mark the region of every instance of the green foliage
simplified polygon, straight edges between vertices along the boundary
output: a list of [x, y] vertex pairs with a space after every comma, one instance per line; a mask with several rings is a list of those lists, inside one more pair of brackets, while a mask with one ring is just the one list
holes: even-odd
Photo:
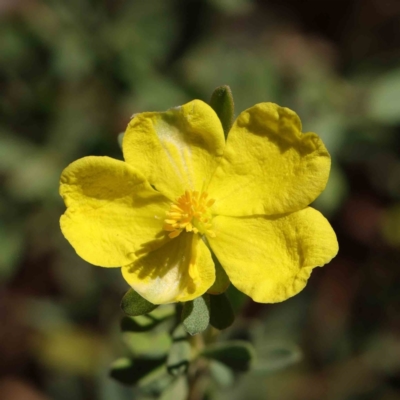
[[225, 292], [228, 288], [230, 284], [230, 281], [228, 276], [217, 258], [214, 253], [212, 253], [212, 257], [215, 267], [216, 278], [214, 284], [209, 288], [208, 293], [211, 294], [217, 294]]
[[235, 317], [231, 304], [226, 294], [223, 293], [218, 295], [210, 295], [210, 324], [215, 328], [222, 330], [227, 328], [231, 326], [234, 321]]
[[227, 296], [229, 300], [235, 314], [239, 313], [240, 311], [248, 301], [250, 299], [242, 292], [241, 292], [237, 289], [231, 284], [225, 293]]
[[205, 348], [202, 353], [203, 356], [209, 359], [215, 360], [238, 372], [244, 372], [250, 369], [250, 368], [255, 356], [254, 350], [251, 344], [247, 342], [238, 340], [236, 341], [232, 341], [213, 344]]
[[143, 316], [131, 317], [124, 317], [121, 322], [121, 331], [140, 332], [145, 332], [150, 330], [157, 326], [161, 321], [154, 318], [149, 315], [141, 315]]
[[186, 400], [188, 396], [189, 390], [187, 379], [183, 376], [182, 376], [178, 378], [161, 394], [160, 400]]
[[175, 311], [173, 305], [162, 305], [148, 314], [132, 317], [124, 317], [121, 322], [122, 337], [124, 342], [132, 355], [142, 357], [151, 356], [152, 358], [164, 356], [167, 354], [171, 345], [171, 338], [169, 331], [172, 327], [174, 323], [174, 319]]
[[[171, 305], [163, 305], [148, 314], [132, 317], [124, 317], [121, 322], [122, 338], [128, 349], [131, 354], [131, 357], [122, 358], [116, 361], [111, 367], [111, 376], [120, 382], [125, 384], [137, 386], [143, 393], [159, 396], [165, 389], [171, 385], [173, 378], [167, 369], [168, 362], [173, 346], [169, 332], [171, 327], [174, 322], [175, 308]], [[176, 328], [171, 338], [179, 340], [179, 332]], [[186, 332], [182, 329], [184, 335], [187, 336]]]
[[120, 134], [119, 132], [117, 139], [119, 147], [122, 149], [122, 145], [125, 132], [121, 132]]
[[225, 135], [227, 137], [234, 120], [234, 104], [232, 92], [228, 85], [224, 85], [216, 88], [213, 93], [210, 100], [210, 105], [214, 110], [217, 114], [222, 124]]
[[187, 332], [191, 335], [195, 335], [204, 331], [208, 327], [210, 320], [210, 303], [209, 294], [204, 295], [193, 300], [194, 301], [185, 302], [183, 307], [182, 314], [182, 322]]
[[138, 358], [134, 359], [126, 358], [120, 358], [111, 365], [110, 376], [123, 384], [132, 385], [136, 384], [165, 362], [165, 358], [150, 359], [146, 358]]
[[123, 297], [121, 303], [121, 308], [124, 313], [130, 316], [138, 316], [146, 314], [154, 310], [158, 306], [151, 303], [142, 297], [136, 292], [133, 289], [129, 289], [127, 293]]
[[[346, 25], [349, 40], [327, 41], [317, 35], [304, 35], [282, 14], [282, 23], [275, 23], [273, 5], [247, 0], [206, 0], [186, 7], [184, 1], [108, 2], [50, 0], [46, 2], [6, 1], [1, 13], [0, 71], [2, 87], [0, 137], [0, 277], [7, 324], [2, 332], [1, 367], [6, 373], [15, 375], [35, 364], [34, 384], [40, 398], [118, 400], [143, 399], [162, 394], [165, 399], [181, 400], [187, 392], [185, 374], [178, 380], [167, 372], [166, 363], [175, 342], [169, 331], [179, 323], [170, 313], [164, 319], [161, 306], [146, 314], [123, 318], [121, 329], [128, 356], [115, 370], [132, 384], [132, 374], [143, 360], [166, 360], [135, 383], [136, 388], [126, 388], [97, 373], [112, 352], [117, 352], [115, 299], [126, 284], [115, 270], [90, 269], [61, 237], [58, 220], [64, 208], [57, 191], [59, 175], [68, 162], [87, 155], [113, 155], [122, 158], [116, 139], [133, 113], [167, 109], [197, 98], [207, 101], [213, 88], [226, 82], [234, 93], [237, 113], [261, 101], [274, 101], [299, 113], [305, 130], [319, 133], [332, 156], [332, 170], [328, 186], [314, 204], [337, 224], [342, 261], [335, 266], [314, 270], [313, 279], [302, 294], [282, 304], [245, 307], [252, 317], [243, 323], [241, 311], [248, 298], [231, 284], [225, 292], [239, 321], [229, 331], [230, 337], [250, 336], [258, 355], [250, 373], [238, 382], [234, 370], [209, 357], [209, 373], [218, 386], [225, 388], [236, 382], [232, 393], [207, 395], [209, 399], [272, 399], [296, 398], [292, 388], [303, 387], [314, 398], [321, 387], [334, 388], [336, 397], [393, 398], [399, 391], [387, 379], [396, 374], [398, 341], [391, 330], [396, 311], [400, 234], [398, 125], [400, 121], [400, 80], [397, 35], [390, 35], [396, 16], [387, 9], [375, 14], [365, 9], [371, 24], [378, 17], [380, 30], [362, 32], [362, 23]], [[191, 368], [204, 361], [197, 353], [197, 342], [216, 340], [212, 328], [188, 341], [193, 347]], [[277, 379], [274, 373], [302, 359], [300, 350], [291, 343], [308, 343], [305, 361]], [[215, 297], [210, 297], [210, 324], [219, 329], [225, 316], [212, 311]], [[386, 350], [377, 349], [373, 359], [363, 344], [383, 340]], [[27, 336], [46, 338], [38, 348], [27, 350]], [[295, 14], [300, 23], [311, 12], [306, 4]], [[371, 305], [386, 311], [375, 318], [367, 312]], [[216, 288], [221, 283], [217, 266]], [[232, 12], [239, 15], [232, 24]], [[218, 341], [227, 337], [222, 331]]]
[[252, 4], [252, 0], [209, 0], [211, 4], [215, 7], [228, 14], [236, 15], [237, 14], [243, 15], [247, 11], [251, 10]]
[[188, 340], [186, 331], [182, 325], [178, 325], [172, 334], [172, 338], [173, 342], [169, 352], [166, 365], [168, 372], [172, 375], [177, 376], [187, 372], [189, 365], [191, 357], [191, 346]]
[[254, 365], [254, 371], [258, 373], [269, 373], [286, 368], [296, 363], [301, 360], [302, 354], [299, 348], [291, 344], [268, 344], [257, 349], [257, 359]]
[[235, 374], [233, 370], [224, 364], [220, 362], [215, 360], [210, 360], [209, 365], [210, 375], [219, 387], [224, 388], [231, 386], [234, 382], [235, 378]]
[[21, 231], [12, 227], [7, 229], [0, 224], [0, 243], [2, 243], [0, 254], [0, 280], [8, 278], [12, 276], [14, 267], [17, 262], [21, 256], [21, 250], [23, 242]]
[[163, 392], [168, 389], [174, 380], [174, 377], [169, 374], [166, 369], [165, 365], [161, 365], [161, 366], [154, 370], [143, 378], [143, 379], [139, 381], [137, 385], [141, 392], [147, 395], [156, 396], [160, 396]]
[[155, 330], [154, 331], [137, 333], [135, 332], [123, 332], [122, 337], [123, 341], [129, 350], [132, 355], [137, 356], [147, 356], [156, 357], [166, 355], [171, 345], [171, 337], [167, 331], [159, 330], [161, 331]]
[[370, 91], [370, 96], [368, 106], [368, 110], [372, 118], [380, 122], [387, 124], [392, 124], [394, 125], [400, 123], [400, 70], [396, 69], [382, 76], [376, 81], [372, 85], [369, 89]]
[[151, 330], [167, 320], [174, 315], [175, 311], [173, 305], [163, 305], [148, 314], [131, 317], [124, 317], [121, 321], [121, 330], [124, 332], [146, 332]]
[[332, 165], [328, 183], [325, 189], [317, 199], [313, 203], [313, 207], [314, 207], [321, 211], [328, 217], [333, 215], [343, 201], [347, 194], [348, 190], [347, 183], [343, 173], [341, 169], [335, 164]]

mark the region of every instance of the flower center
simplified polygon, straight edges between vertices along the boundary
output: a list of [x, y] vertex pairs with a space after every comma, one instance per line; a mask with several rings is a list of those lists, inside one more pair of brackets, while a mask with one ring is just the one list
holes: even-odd
[[206, 192], [202, 192], [186, 190], [184, 194], [179, 197], [171, 206], [169, 211], [166, 213], [167, 217], [165, 220], [163, 229], [169, 232], [168, 237], [173, 238], [179, 236], [182, 231], [206, 234], [211, 237], [215, 237], [211, 222], [212, 216], [209, 208], [214, 204], [215, 200], [208, 198], [208, 194]]

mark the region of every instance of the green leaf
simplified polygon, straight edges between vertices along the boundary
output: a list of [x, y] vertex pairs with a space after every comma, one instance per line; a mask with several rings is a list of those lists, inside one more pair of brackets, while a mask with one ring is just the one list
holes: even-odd
[[252, 5], [252, 0], [210, 0], [213, 7], [217, 8], [221, 12], [225, 14], [232, 15], [243, 15], [247, 12], [251, 12], [253, 4]]
[[189, 390], [188, 384], [187, 380], [185, 376], [181, 376], [172, 383], [163, 393], [160, 398], [160, 400], [184, 400], [188, 398]]
[[235, 286], [231, 284], [225, 293], [227, 296], [231, 304], [235, 314], [238, 314], [240, 311], [249, 300], [249, 297], [244, 294], [244, 293], [239, 291]]
[[219, 387], [224, 388], [231, 386], [234, 382], [235, 377], [233, 372], [230, 368], [218, 361], [212, 360], [209, 364], [209, 369], [211, 376], [216, 383]]
[[230, 302], [228, 298], [225, 293], [217, 295], [210, 295], [210, 324], [215, 328], [221, 330], [228, 328], [234, 322], [235, 316]]
[[217, 294], [224, 293], [228, 288], [230, 284], [230, 281], [228, 276], [225, 271], [222, 267], [219, 261], [216, 256], [212, 253], [212, 258], [215, 266], [216, 278], [214, 284], [208, 289], [207, 293], [212, 294]]
[[[162, 305], [150, 313], [145, 315], [141, 315], [133, 317], [124, 317], [121, 321], [121, 330], [124, 332], [146, 332], [151, 330], [165, 321], [174, 315], [175, 311], [173, 306], [169, 305]], [[165, 325], [163, 329], [166, 329]]]
[[202, 332], [208, 327], [210, 320], [210, 315], [209, 304], [210, 302], [208, 293], [204, 295], [197, 298], [192, 301], [185, 302], [183, 306], [182, 317], [182, 323], [186, 330], [189, 334], [194, 335]]
[[171, 347], [169, 353], [166, 364], [168, 372], [172, 375], [177, 376], [186, 373], [189, 366], [191, 355], [191, 346], [188, 340], [187, 334], [183, 326], [179, 325], [172, 334], [173, 342]]
[[286, 368], [291, 365], [300, 361], [302, 357], [301, 351], [298, 347], [293, 344], [269, 344], [257, 349], [257, 361], [254, 366], [254, 371], [258, 373], [267, 373], [279, 370]]
[[127, 293], [123, 297], [121, 303], [121, 308], [124, 313], [130, 316], [137, 316], [147, 314], [159, 306], [151, 303], [142, 297], [136, 292], [132, 289], [129, 289]]
[[370, 90], [370, 96], [369, 101], [367, 104], [369, 113], [371, 117], [380, 122], [390, 124], [398, 124], [400, 121], [400, 69], [397, 69], [382, 76], [372, 84], [369, 86]]
[[329, 180], [326, 187], [319, 197], [312, 203], [313, 208], [315, 208], [323, 213], [326, 217], [331, 216], [340, 206], [345, 198], [347, 198], [349, 187], [348, 189], [347, 178], [340, 168], [333, 161], [330, 172]]
[[161, 321], [154, 318], [147, 314], [148, 315], [144, 315], [135, 317], [124, 317], [121, 321], [121, 330], [124, 332], [145, 332], [151, 330], [161, 322]]
[[160, 366], [165, 362], [165, 357], [161, 358], [154, 359], [140, 358], [133, 359], [127, 358], [121, 358], [117, 360], [111, 365], [110, 376], [120, 382], [124, 384], [130, 385], [134, 385], [149, 374]]
[[242, 372], [249, 370], [253, 361], [255, 352], [252, 345], [249, 342], [239, 341], [233, 341], [213, 344], [205, 348], [202, 353], [203, 356], [209, 359], [215, 360], [227, 366], [235, 371]]
[[152, 371], [139, 381], [137, 385], [143, 393], [154, 396], [158, 396], [170, 385], [174, 378], [169, 374], [166, 369], [164, 364], [159, 366], [159, 367]]
[[22, 255], [23, 237], [22, 229], [18, 229], [16, 225], [12, 225], [4, 226], [0, 223], [0, 280], [4, 281], [12, 277], [17, 265], [17, 263], [21, 256]]
[[174, 342], [188, 339], [187, 333], [183, 325], [181, 324], [179, 324], [174, 330], [172, 333], [172, 339]]
[[210, 105], [214, 110], [218, 116], [221, 122], [224, 132], [226, 138], [233, 123], [234, 119], [234, 104], [232, 92], [228, 85], [224, 85], [216, 88], [213, 93], [210, 100]]
[[152, 331], [146, 333], [124, 332], [122, 334], [122, 339], [125, 344], [128, 348], [131, 353], [135, 356], [150, 357], [155, 358], [163, 356], [167, 354], [171, 346], [171, 337], [169, 333], [164, 331], [158, 332]]
[[175, 313], [175, 304], [164, 304], [166, 305], [161, 305], [156, 308], [155, 310], [150, 313], [151, 316], [159, 320], [164, 320], [174, 315]]
[[118, 134], [117, 140], [120, 148], [122, 149], [123, 137], [124, 139], [125, 132], [122, 132]]
[[382, 232], [386, 241], [394, 247], [400, 246], [400, 203], [396, 203], [386, 209], [382, 219]]

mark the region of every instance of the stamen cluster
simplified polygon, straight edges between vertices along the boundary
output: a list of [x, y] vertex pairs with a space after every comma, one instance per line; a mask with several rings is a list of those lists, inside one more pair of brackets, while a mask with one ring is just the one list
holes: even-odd
[[211, 217], [212, 218], [209, 208], [214, 204], [215, 200], [208, 198], [208, 193], [188, 190], [186, 190], [184, 194], [179, 197], [171, 206], [170, 210], [166, 213], [167, 217], [164, 222], [164, 230], [169, 231], [168, 237], [173, 238], [179, 236], [182, 231], [206, 234], [212, 237], [216, 236], [212, 229]]

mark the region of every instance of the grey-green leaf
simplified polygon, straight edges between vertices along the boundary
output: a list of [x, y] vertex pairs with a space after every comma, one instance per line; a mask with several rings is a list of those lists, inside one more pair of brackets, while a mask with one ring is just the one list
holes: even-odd
[[161, 321], [151, 317], [150, 315], [142, 315], [135, 317], [124, 317], [121, 321], [121, 330], [124, 332], [128, 331], [129, 332], [145, 332], [150, 330], [157, 326]]
[[210, 105], [214, 110], [218, 116], [221, 122], [224, 132], [226, 138], [233, 123], [234, 119], [234, 104], [232, 92], [228, 85], [224, 85], [216, 88], [213, 93], [210, 100]]
[[174, 377], [169, 374], [168, 373], [164, 365], [162, 365], [156, 369], [142, 379], [138, 382], [138, 386], [143, 393], [153, 396], [159, 396], [166, 388], [170, 386], [174, 378]]
[[369, 102], [367, 102], [367, 110], [372, 118], [379, 122], [388, 124], [397, 125], [400, 121], [400, 69], [396, 69], [386, 74], [382, 75], [371, 84], [369, 85], [370, 95]]
[[299, 347], [293, 344], [286, 343], [267, 344], [257, 349], [257, 361], [254, 366], [254, 371], [258, 373], [268, 373], [283, 369], [288, 367], [300, 361], [302, 357], [302, 353]]
[[228, 288], [225, 293], [227, 296], [231, 304], [235, 314], [239, 313], [239, 312], [243, 307], [249, 299], [250, 298], [243, 293], [238, 290], [235, 286], [231, 284]]
[[167, 360], [167, 369], [170, 374], [176, 376], [181, 375], [187, 372], [189, 365], [190, 361], [191, 349], [190, 343], [186, 340], [174, 341], [171, 347]]
[[228, 342], [214, 344], [207, 347], [203, 350], [202, 355], [207, 358], [218, 361], [235, 371], [242, 372], [249, 370], [253, 361], [255, 353], [253, 347], [249, 342], [237, 340]]
[[225, 293], [215, 295], [210, 295], [210, 324], [215, 328], [221, 330], [225, 329], [230, 326], [234, 322], [235, 316], [230, 302], [228, 298]]
[[217, 294], [224, 293], [230, 285], [230, 281], [228, 276], [223, 268], [220, 263], [216, 256], [212, 252], [212, 257], [215, 267], [216, 278], [214, 284], [208, 289], [207, 293], [212, 294]]
[[186, 372], [189, 366], [191, 354], [191, 347], [188, 341], [188, 337], [187, 333], [182, 324], [179, 324], [172, 333], [172, 338], [173, 342], [171, 347], [169, 353], [166, 364], [168, 372], [172, 375], [177, 376], [182, 374]]
[[208, 327], [210, 320], [210, 302], [208, 293], [204, 295], [193, 300], [194, 301], [185, 302], [183, 306], [182, 317], [182, 322], [184, 327], [189, 334], [194, 335], [202, 332]]
[[160, 398], [160, 400], [184, 400], [188, 398], [189, 390], [187, 379], [185, 376], [181, 376], [172, 383], [162, 394]]
[[119, 133], [117, 138], [118, 142], [120, 148], [122, 149], [123, 137], [124, 139], [125, 132], [120, 132], [122, 133]]
[[210, 374], [213, 379], [219, 387], [223, 388], [231, 386], [234, 382], [235, 378], [234, 372], [228, 367], [222, 363], [218, 361], [212, 360], [209, 365]]
[[126, 315], [133, 316], [137, 316], [147, 314], [159, 306], [151, 303], [142, 297], [136, 292], [132, 289], [129, 289], [122, 299], [121, 304], [121, 308]]
[[117, 360], [111, 365], [110, 376], [120, 382], [124, 384], [131, 385], [135, 385], [142, 379], [164, 363], [165, 361], [165, 357], [161, 358], [152, 359], [142, 358], [137, 358], [133, 359], [127, 358], [121, 358]]
[[146, 332], [151, 330], [163, 323], [163, 330], [164, 329], [169, 329], [169, 323], [165, 323], [168, 319], [171, 325], [173, 322], [172, 317], [175, 312], [173, 305], [164, 305], [159, 307], [150, 313], [133, 317], [123, 317], [121, 324], [121, 328], [122, 332]]

